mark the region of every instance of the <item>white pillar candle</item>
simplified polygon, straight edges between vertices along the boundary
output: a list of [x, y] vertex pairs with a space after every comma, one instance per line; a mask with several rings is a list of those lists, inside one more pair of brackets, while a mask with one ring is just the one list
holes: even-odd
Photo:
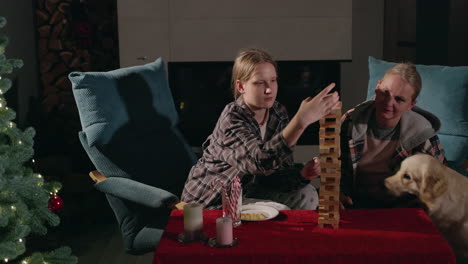
[[233, 226], [232, 219], [229, 217], [221, 217], [216, 219], [216, 243], [219, 245], [229, 245], [233, 243]]
[[187, 232], [191, 232], [202, 231], [203, 227], [203, 208], [201, 204], [193, 203], [189, 203], [185, 205], [184, 206], [184, 231]]

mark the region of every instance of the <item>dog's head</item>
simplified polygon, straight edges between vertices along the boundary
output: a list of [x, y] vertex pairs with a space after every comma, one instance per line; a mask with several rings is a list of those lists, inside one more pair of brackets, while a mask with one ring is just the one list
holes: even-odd
[[444, 165], [430, 155], [422, 154], [417, 154], [407, 158], [402, 162], [400, 167], [396, 174], [390, 177], [385, 180], [385, 185], [394, 195], [398, 196], [404, 193], [410, 193], [418, 196], [420, 200], [426, 203], [429, 203], [444, 193], [447, 189], [447, 185], [443, 170]]

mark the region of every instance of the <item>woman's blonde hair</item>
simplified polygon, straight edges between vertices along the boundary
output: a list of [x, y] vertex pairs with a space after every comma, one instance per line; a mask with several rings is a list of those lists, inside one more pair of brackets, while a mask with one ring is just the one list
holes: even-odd
[[232, 78], [231, 83], [233, 94], [236, 99], [240, 96], [240, 94], [236, 87], [236, 81], [239, 80], [242, 82], [245, 82], [249, 80], [256, 69], [257, 65], [264, 63], [271, 63], [274, 67], [277, 74], [277, 64], [269, 54], [265, 51], [260, 49], [254, 48], [250, 48], [241, 51], [235, 59], [234, 64], [232, 71]]
[[382, 79], [383, 80], [386, 76], [391, 74], [396, 75], [397, 75], [414, 88], [414, 93], [412, 98], [413, 102], [416, 99], [420, 92], [422, 87], [422, 83], [420, 75], [417, 71], [415, 66], [413, 63], [407, 62], [403, 62], [405, 63], [400, 63], [396, 65], [387, 71]]

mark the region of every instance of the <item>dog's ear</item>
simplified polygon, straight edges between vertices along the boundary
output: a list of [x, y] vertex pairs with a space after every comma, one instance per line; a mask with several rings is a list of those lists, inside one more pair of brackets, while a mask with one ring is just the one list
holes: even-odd
[[421, 199], [429, 203], [433, 202], [433, 201], [447, 191], [448, 186], [445, 178], [441, 175], [428, 174], [424, 179], [423, 189], [421, 193]]

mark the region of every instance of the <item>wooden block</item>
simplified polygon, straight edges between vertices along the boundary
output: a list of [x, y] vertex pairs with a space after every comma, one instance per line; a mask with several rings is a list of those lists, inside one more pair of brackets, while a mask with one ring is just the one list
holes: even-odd
[[338, 122], [340, 122], [340, 119], [342, 115], [341, 112], [339, 113], [331, 113], [323, 117], [322, 119], [334, 119]]
[[330, 221], [339, 220], [339, 210], [337, 210], [333, 212], [328, 212], [318, 213], [319, 218], [323, 218], [325, 222], [326, 221]]
[[336, 144], [325, 143], [320, 145], [319, 148], [325, 149], [323, 148], [334, 149], [339, 149], [340, 147], [340, 143], [338, 142], [334, 143]]
[[328, 219], [325, 217], [320, 217], [320, 215], [318, 219], [319, 223], [324, 224], [337, 224], [337, 221], [334, 219]]
[[336, 177], [333, 177], [320, 175], [320, 187], [322, 187], [322, 185], [329, 184], [337, 184], [335, 183], [339, 182]]
[[341, 166], [339, 169], [333, 168], [325, 168], [325, 173], [332, 174], [337, 175], [335, 174], [341, 173]]
[[335, 118], [338, 116], [336, 115], [330, 115], [330, 117], [323, 118], [319, 120], [319, 124], [321, 125], [326, 124], [339, 124], [341, 123], [340, 118], [341, 117]]
[[335, 129], [336, 132], [340, 127], [340, 124], [334, 123], [327, 123], [322, 125], [321, 124], [321, 128], [328, 129]]
[[340, 140], [339, 136], [338, 136], [334, 138], [330, 137], [319, 137], [319, 144], [325, 147], [329, 146], [330, 145], [335, 145], [339, 144]]
[[340, 205], [338, 200], [333, 200], [333, 201], [322, 199], [320, 199], [319, 202], [321, 205], [328, 206], [326, 205], [330, 206], [331, 205], [340, 207], [338, 206]]
[[340, 177], [324, 177], [320, 176], [320, 181], [321, 183], [320, 188], [321, 188], [328, 185], [337, 186], [341, 185], [340, 184]]
[[339, 227], [339, 222], [328, 223], [320, 222], [319, 221], [318, 225], [320, 228], [324, 228], [329, 226], [333, 228], [334, 229], [338, 229]]
[[324, 190], [328, 192], [332, 192], [337, 193], [337, 190], [339, 194], [339, 189], [336, 187], [339, 187], [339, 185], [327, 184], [323, 184], [325, 185], [321, 185], [320, 191]]
[[335, 215], [337, 211], [339, 208], [339, 203], [338, 205], [332, 204], [324, 204], [319, 206], [318, 211], [320, 213], [333, 213]]
[[340, 141], [340, 135], [337, 133], [328, 133], [328, 136], [322, 135], [319, 134], [319, 139], [324, 139], [325, 141], [329, 140], [328, 141], [334, 140], [332, 141], [338, 141], [336, 142]]
[[338, 153], [336, 154], [340, 155], [340, 150], [335, 148], [331, 148], [319, 147], [319, 154], [329, 154]]
[[340, 154], [339, 156], [339, 153], [335, 152], [330, 152], [332, 153], [320, 153], [319, 156], [320, 158], [325, 157], [339, 158]]
[[328, 174], [330, 173], [324, 173], [320, 175], [320, 180], [324, 183], [321, 183], [325, 185], [327, 183], [332, 184], [338, 181], [339, 181], [341, 175], [338, 173]]
[[339, 190], [340, 184], [340, 178], [334, 178], [335, 181], [333, 182], [329, 180], [333, 178], [328, 178], [328, 182], [327, 180], [321, 180], [320, 185], [320, 190], [322, 189], [326, 189], [326, 186], [334, 186], [336, 187], [334, 188]]
[[339, 138], [339, 133], [337, 133], [333, 131], [326, 131], [325, 129], [323, 130], [319, 130], [319, 138], [323, 137], [326, 138], [336, 137], [338, 136]]
[[319, 193], [320, 195], [327, 196], [334, 196], [339, 197], [339, 193], [340, 194], [339, 190], [327, 191], [329, 190], [324, 190], [321, 188], [320, 187]]
[[326, 195], [322, 193], [319, 193], [319, 200], [330, 201], [339, 201], [339, 196], [334, 195], [336, 194], [330, 195]]
[[328, 133], [333, 133], [340, 134], [341, 128], [341, 126], [333, 127], [328, 127], [323, 125], [321, 126], [320, 126], [319, 130], [319, 134]]
[[[320, 165], [322, 169], [325, 168], [333, 168], [337, 170], [335, 171], [340, 171], [341, 165], [341, 161], [340, 161], [336, 163], [326, 163], [320, 164]], [[330, 173], [332, 172], [327, 172]]]
[[324, 156], [326, 155], [322, 156], [321, 155], [320, 160], [321, 164], [324, 163], [339, 163], [340, 161], [337, 157], [329, 156]]
[[320, 228], [324, 228], [328, 226], [332, 227], [333, 229], [337, 229], [339, 228], [339, 224], [337, 223], [330, 224], [322, 223], [318, 223], [318, 225]]

